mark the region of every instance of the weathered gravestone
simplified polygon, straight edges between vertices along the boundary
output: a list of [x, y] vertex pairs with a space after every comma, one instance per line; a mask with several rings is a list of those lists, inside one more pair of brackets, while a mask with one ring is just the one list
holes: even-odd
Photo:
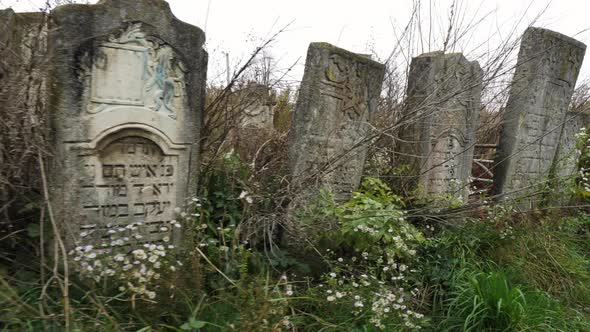
[[[571, 136], [571, 130], [564, 128], [564, 123], [571, 122], [566, 120], [568, 108], [585, 52], [585, 45], [577, 40], [549, 30], [531, 27], [526, 30], [522, 38], [517, 64], [508, 102], [503, 117], [503, 125], [498, 153], [495, 164], [494, 183], [496, 194], [502, 194], [506, 198], [528, 197], [520, 205], [524, 208], [533, 207], [539, 203], [538, 185], [548, 181], [552, 167], [559, 157], [559, 146]], [[568, 150], [566, 142], [563, 151]]]
[[[257, 165], [266, 165], [265, 158], [257, 159], [261, 156], [266, 156], [268, 150], [272, 144], [273, 140], [269, 139], [275, 134], [274, 127], [274, 114], [275, 96], [269, 86], [254, 82], [250, 82], [233, 93], [231, 102], [229, 103], [236, 112], [236, 126], [229, 132], [227, 141], [237, 153], [243, 161], [254, 167]], [[252, 169], [256, 172], [261, 171]]]
[[365, 56], [349, 52], [326, 43], [311, 43], [308, 50], [304, 75], [295, 108], [294, 117], [289, 142], [289, 164], [293, 181], [296, 186], [304, 186], [308, 189], [322, 186], [331, 189], [338, 200], [344, 198], [358, 187], [362, 175], [368, 143], [366, 139], [370, 131], [369, 121], [376, 110], [384, 74], [384, 66]]
[[558, 150], [552, 167], [555, 169], [550, 174], [560, 180], [574, 180], [578, 173], [578, 168], [577, 166], [579, 154], [578, 147], [578, 135], [583, 128], [587, 128], [590, 123], [590, 115], [582, 112], [567, 111], [563, 126], [561, 130]]
[[267, 86], [255, 83], [249, 83], [242, 91], [243, 96], [239, 101], [245, 105], [245, 107], [239, 119], [239, 128], [258, 129], [273, 129], [273, 110], [274, 98], [270, 95], [271, 89]]
[[134, 235], [137, 242], [157, 242], [176, 241], [180, 236], [171, 223], [175, 216], [174, 210], [196, 191], [200, 118], [203, 110], [207, 55], [202, 47], [206, 37], [200, 29], [177, 20], [172, 14], [167, 3], [159, 0], [105, 0], [96, 5], [67, 5], [56, 8], [52, 13], [50, 43], [54, 64], [51, 77], [52, 115], [56, 151], [51, 176], [51, 199], [69, 246], [80, 243], [91, 244], [108, 242], [112, 233], [119, 233], [119, 240]]
[[10, 207], [11, 203], [15, 209], [20, 209], [18, 200], [12, 199], [19, 195], [26, 195], [28, 191], [39, 191], [40, 187], [38, 163], [36, 158], [38, 150], [31, 148], [46, 149], [44, 139], [47, 133], [46, 99], [47, 29], [47, 15], [43, 13], [16, 13], [11, 9], [0, 10], [0, 133], [0, 171], [0, 204], [9, 216], [12, 212]]
[[461, 53], [445, 54], [441, 51], [421, 55], [412, 59], [407, 87], [407, 102], [402, 119], [403, 126], [400, 132], [400, 141], [397, 148], [399, 165], [405, 165], [411, 189], [418, 189], [419, 195], [450, 196], [465, 201], [468, 197], [472, 163], [475, 144], [475, 133], [479, 124], [479, 112], [481, 107], [482, 73], [480, 66], [476, 61], [469, 62]]

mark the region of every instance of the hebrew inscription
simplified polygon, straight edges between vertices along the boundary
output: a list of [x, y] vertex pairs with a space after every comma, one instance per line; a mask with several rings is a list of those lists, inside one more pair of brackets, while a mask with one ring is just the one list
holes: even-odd
[[171, 222], [174, 218], [174, 209], [177, 205], [175, 191], [178, 157], [164, 155], [160, 147], [146, 138], [138, 137], [127, 137], [113, 142], [96, 155], [81, 157], [84, 164], [83, 178], [81, 182], [81, 207], [82, 211], [80, 231], [97, 240], [109, 239], [113, 229], [121, 229], [130, 230], [129, 225], [139, 228], [139, 242], [170, 241], [172, 227]]
[[184, 242], [174, 217], [196, 193], [199, 162], [200, 127], [205, 101], [207, 54], [203, 47], [206, 37], [202, 29], [177, 20], [165, 2], [158, 0], [104, 0], [94, 4], [68, 4], [54, 9], [48, 38], [51, 57], [49, 72], [51, 102], [47, 111], [54, 129], [51, 133], [55, 148], [48, 175], [51, 202], [66, 248], [71, 249], [83, 245], [135, 246], [137, 242], [170, 242], [176, 246]]

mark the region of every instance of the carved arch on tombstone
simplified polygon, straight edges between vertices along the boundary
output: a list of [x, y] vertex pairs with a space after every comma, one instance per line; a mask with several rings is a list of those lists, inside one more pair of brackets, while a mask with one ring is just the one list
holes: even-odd
[[138, 225], [142, 238], [138, 242], [161, 242], [176, 241], [179, 235], [173, 235], [174, 208], [180, 203], [176, 200], [181, 163], [182, 151], [186, 146], [175, 144], [164, 134], [155, 128], [139, 124], [126, 124], [104, 131], [90, 142], [78, 145], [80, 150], [79, 157], [83, 168], [81, 204], [82, 218], [81, 231], [94, 233], [97, 241], [107, 235], [110, 225]]
[[159, 147], [163, 154], [168, 155], [177, 155], [179, 154], [178, 150], [182, 150], [186, 148], [186, 146], [180, 144], [176, 144], [164, 133], [153, 127], [141, 124], [126, 124], [111, 128], [106, 130], [96, 137], [88, 144], [87, 148], [97, 151], [101, 151], [109, 145], [118, 140], [128, 137], [140, 137], [151, 141]]

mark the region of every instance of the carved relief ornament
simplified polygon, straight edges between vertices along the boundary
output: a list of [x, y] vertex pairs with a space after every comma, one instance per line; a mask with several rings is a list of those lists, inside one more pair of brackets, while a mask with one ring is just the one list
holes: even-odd
[[162, 113], [171, 118], [176, 119], [178, 109], [184, 107], [186, 93], [185, 84], [186, 67], [176, 56], [174, 51], [171, 47], [155, 37], [147, 36], [141, 29], [141, 23], [130, 24], [118, 37], [114, 34], [108, 37], [108, 41], [99, 45], [92, 60], [92, 65], [86, 68], [86, 83], [88, 102], [87, 112], [93, 114], [101, 112], [115, 105], [135, 106]]

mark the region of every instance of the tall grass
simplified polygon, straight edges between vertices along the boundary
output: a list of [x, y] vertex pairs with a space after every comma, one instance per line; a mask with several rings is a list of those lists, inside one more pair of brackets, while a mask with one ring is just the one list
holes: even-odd
[[[584, 230], [588, 221], [587, 217], [575, 218], [541, 219], [513, 218], [496, 223], [484, 220], [458, 228], [449, 228], [442, 232], [434, 242], [432, 250], [422, 264], [431, 266], [427, 277], [431, 296], [430, 301], [435, 330], [452, 331], [585, 331], [590, 329], [588, 274], [590, 270], [587, 234]], [[505, 235], [509, 224], [511, 230], [510, 237]]]

